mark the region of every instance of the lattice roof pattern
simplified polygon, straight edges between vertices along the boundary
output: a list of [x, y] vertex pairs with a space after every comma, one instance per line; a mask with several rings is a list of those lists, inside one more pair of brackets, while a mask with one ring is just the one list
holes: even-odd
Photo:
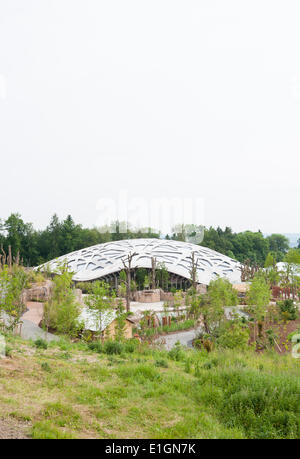
[[124, 260], [129, 253], [138, 253], [132, 260], [132, 268], [151, 268], [151, 258], [155, 257], [158, 263], [163, 262], [168, 271], [188, 279], [190, 279], [191, 260], [192, 253], [195, 252], [195, 261], [197, 261], [197, 282], [208, 285], [210, 281], [218, 277], [227, 277], [232, 283], [241, 282], [241, 277], [240, 264], [236, 261], [224, 255], [207, 248], [190, 243], [176, 241], [172, 240], [152, 239], [132, 239], [130, 240], [115, 241], [100, 244], [73, 252], [49, 262], [50, 268], [55, 273], [58, 262], [67, 261], [70, 270], [74, 272], [73, 279], [77, 281], [91, 281], [117, 272], [123, 269], [122, 259]]

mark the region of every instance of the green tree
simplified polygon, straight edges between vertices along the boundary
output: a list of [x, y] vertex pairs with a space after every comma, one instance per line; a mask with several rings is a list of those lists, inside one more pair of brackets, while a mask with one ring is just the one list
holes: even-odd
[[266, 258], [264, 265], [265, 268], [270, 268], [275, 266], [276, 264], [276, 260], [271, 252], [269, 252]]
[[269, 244], [269, 250], [274, 254], [274, 258], [275, 258], [277, 262], [281, 262], [289, 249], [289, 241], [287, 237], [283, 235], [279, 234], [272, 234], [266, 238]]
[[247, 301], [249, 305], [253, 306], [253, 310], [254, 316], [257, 320], [262, 320], [265, 313], [266, 308], [269, 304], [271, 296], [271, 292], [270, 287], [264, 276], [260, 271], [254, 277], [251, 283], [248, 293], [247, 297]]
[[76, 296], [72, 287], [72, 279], [73, 273], [69, 272], [68, 268], [66, 263], [63, 263], [58, 266], [59, 273], [54, 277], [53, 282], [54, 283], [52, 295], [49, 301], [44, 304], [44, 314], [43, 323], [47, 330], [51, 327], [55, 329], [59, 333], [66, 334], [70, 336], [76, 335], [79, 325], [78, 319], [80, 312], [80, 306], [76, 300]]
[[127, 313], [125, 311], [122, 300], [120, 298], [117, 305], [116, 316], [116, 337], [115, 335], [116, 340], [121, 341], [124, 339], [125, 330]]
[[226, 306], [234, 306], [238, 304], [238, 299], [236, 290], [233, 289], [232, 285], [228, 279], [224, 278], [218, 278], [218, 279], [211, 281], [208, 287], [208, 292], [210, 299], [211, 303], [217, 308], [223, 308]]
[[180, 310], [181, 306], [182, 308], [183, 302], [183, 294], [182, 290], [177, 290], [175, 294], [174, 295], [173, 308], [174, 310], [177, 314], [177, 321], [179, 316]]
[[21, 316], [24, 311], [25, 307], [22, 300], [22, 291], [25, 287], [27, 283], [27, 275], [23, 268], [15, 265], [10, 269], [5, 264], [0, 271], [0, 315], [2, 319], [5, 313], [6, 319], [4, 322], [3, 327], [11, 331], [21, 322]]
[[92, 292], [87, 298], [86, 303], [91, 313], [97, 329], [101, 332], [103, 332], [108, 324], [114, 319], [114, 308], [113, 310], [115, 296], [114, 292], [111, 292], [109, 284], [108, 284], [103, 281], [95, 281], [93, 284]]
[[[227, 306], [235, 306], [238, 302], [237, 294], [228, 280], [223, 278], [219, 278], [209, 283], [207, 294], [201, 295], [198, 296], [199, 306], [203, 320], [205, 332], [210, 334], [212, 330], [219, 327], [225, 317], [224, 312], [224, 308]], [[196, 305], [193, 306], [196, 310]]]
[[292, 264], [296, 265], [300, 265], [300, 249], [294, 248], [292, 249], [290, 249], [285, 256], [284, 261], [289, 264], [292, 265]]
[[243, 323], [239, 320], [229, 321], [225, 322], [222, 330], [219, 330], [219, 336], [217, 339], [217, 343], [222, 347], [232, 349], [245, 349], [248, 345], [249, 340], [250, 336], [250, 332], [249, 328], [247, 324]]

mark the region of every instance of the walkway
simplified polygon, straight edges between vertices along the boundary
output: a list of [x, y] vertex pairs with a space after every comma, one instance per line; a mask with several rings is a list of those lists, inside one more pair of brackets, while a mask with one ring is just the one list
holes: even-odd
[[[16, 334], [21, 336], [24, 339], [30, 339], [35, 340], [39, 338], [43, 339], [49, 342], [52, 341], [59, 340], [59, 337], [55, 335], [50, 333], [46, 333], [39, 325], [42, 319], [43, 313], [43, 303], [35, 302], [29, 302], [26, 304], [27, 310], [22, 316], [21, 319], [21, 324], [17, 327]], [[7, 315], [3, 314], [2, 316], [4, 320], [4, 322], [8, 323], [10, 322]]]
[[160, 344], [168, 350], [172, 349], [172, 348], [178, 340], [182, 346], [186, 346], [187, 347], [192, 348], [192, 344], [193, 338], [194, 340], [196, 336], [202, 329], [201, 327], [197, 327], [199, 328], [185, 331], [176, 332], [161, 336], [156, 340], [156, 344]]
[[[195, 338], [198, 333], [204, 329], [201, 326], [196, 329], [186, 331], [182, 331], [161, 336], [155, 341], [157, 344], [161, 344], [168, 350], [172, 349], [172, 348], [178, 340], [181, 345], [191, 348], [192, 346], [192, 342]], [[248, 315], [240, 309], [240, 305], [236, 307], [225, 307], [225, 315], [227, 319], [232, 319], [232, 313], [236, 314], [240, 317], [244, 317], [245, 319], [249, 319]]]
[[26, 305], [27, 311], [22, 315], [21, 337], [24, 339], [30, 339], [35, 340], [41, 338], [47, 341], [54, 341], [59, 339], [59, 337], [51, 333], [47, 333], [41, 328], [39, 326], [43, 316], [43, 303], [39, 302], [27, 302]]

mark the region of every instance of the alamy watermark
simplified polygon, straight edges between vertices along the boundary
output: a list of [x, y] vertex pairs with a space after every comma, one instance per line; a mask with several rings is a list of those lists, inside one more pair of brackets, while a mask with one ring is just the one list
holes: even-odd
[[100, 198], [97, 203], [97, 210], [99, 213], [96, 223], [102, 231], [126, 233], [128, 223], [134, 228], [138, 229], [147, 228], [158, 231], [162, 234], [169, 234], [176, 231], [180, 232], [180, 227], [184, 226], [186, 232], [200, 242], [203, 235], [204, 215], [204, 199], [199, 197], [156, 197], [148, 198], [141, 196], [129, 196], [128, 190], [120, 190], [116, 198], [106, 197]]

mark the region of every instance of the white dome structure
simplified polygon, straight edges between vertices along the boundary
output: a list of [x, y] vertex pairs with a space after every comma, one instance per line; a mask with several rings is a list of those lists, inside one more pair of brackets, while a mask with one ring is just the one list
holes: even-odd
[[[151, 269], [152, 258], [156, 258], [157, 263], [163, 263], [168, 272], [186, 279], [190, 279], [190, 272], [192, 265], [191, 257], [194, 252], [194, 259], [197, 264], [197, 283], [206, 285], [218, 277], [227, 277], [231, 283], [237, 283], [241, 282], [241, 276], [240, 263], [224, 255], [214, 251], [208, 248], [189, 243], [171, 240], [153, 239], [129, 239], [104, 243], [70, 253], [55, 260], [51, 261], [47, 264], [52, 272], [56, 272], [58, 263], [67, 262], [69, 269], [74, 272], [73, 281], [92, 281], [121, 271], [124, 267], [122, 260], [126, 261], [126, 257], [130, 254], [136, 253], [131, 262], [132, 269], [141, 268]], [[41, 270], [45, 265], [39, 267]]]

